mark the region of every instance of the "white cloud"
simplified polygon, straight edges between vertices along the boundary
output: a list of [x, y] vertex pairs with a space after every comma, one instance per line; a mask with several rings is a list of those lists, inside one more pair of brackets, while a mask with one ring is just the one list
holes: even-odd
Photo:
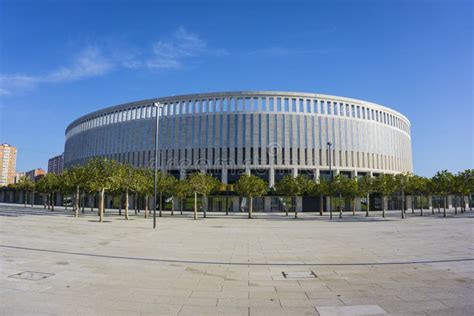
[[204, 53], [209, 52], [206, 42], [197, 35], [189, 32], [181, 26], [173, 35], [170, 39], [157, 41], [152, 47], [153, 54], [150, 59], [147, 59], [146, 66], [152, 69], [174, 69], [181, 68], [185, 60], [190, 57], [194, 57]]
[[74, 59], [70, 65], [61, 67], [51, 72], [41, 75], [24, 75], [20, 74], [8, 75], [0, 75], [0, 95], [9, 95], [18, 90], [27, 90], [33, 88], [37, 85], [43, 83], [57, 83], [74, 81], [96, 76], [106, 74], [113, 68], [113, 64], [103, 57], [99, 49], [95, 47], [89, 46], [81, 51]]
[[116, 69], [136, 70], [140, 69], [161, 70], [170, 70], [182, 68], [189, 60], [208, 55], [223, 56], [228, 54], [224, 49], [215, 50], [209, 49], [206, 42], [196, 34], [188, 31], [183, 27], [179, 27], [175, 32], [165, 38], [152, 43], [148, 49], [137, 49], [126, 52], [112, 48], [105, 50], [98, 46], [89, 45], [82, 49], [68, 65], [60, 67], [44, 74], [35, 75], [23, 74], [0, 74], [0, 96], [6, 96], [11, 95], [18, 91], [29, 90], [40, 84], [51, 83], [60, 83], [78, 81], [107, 74]]

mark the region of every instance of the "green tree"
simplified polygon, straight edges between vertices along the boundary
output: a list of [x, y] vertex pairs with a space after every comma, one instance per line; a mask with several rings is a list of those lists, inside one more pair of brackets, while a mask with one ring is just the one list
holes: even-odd
[[[157, 181], [156, 179], [157, 186], [157, 190], [159, 193], [159, 215], [161, 218], [162, 214], [163, 204], [162, 206], [163, 194], [170, 193], [172, 189], [175, 182], [175, 178], [172, 176], [160, 171], [157, 171]], [[156, 208], [156, 200], [155, 203], [154, 201]]]
[[131, 165], [127, 164], [118, 164], [116, 168], [115, 172], [113, 176], [113, 180], [115, 183], [115, 190], [119, 192], [123, 192], [125, 195], [124, 215], [126, 220], [130, 219], [129, 218], [129, 211], [130, 203], [129, 198], [131, 187], [134, 183], [138, 187], [138, 179], [134, 179], [138, 176], [134, 169]]
[[405, 211], [406, 213], [405, 204], [405, 195], [409, 185], [411, 174], [409, 173], [400, 173], [395, 175], [395, 185], [396, 191], [400, 193], [402, 198], [402, 201], [401, 206], [402, 204], [401, 217], [402, 219], [405, 218]]
[[184, 203], [184, 199], [191, 195], [193, 193], [189, 182], [185, 180], [179, 180], [173, 187], [173, 196], [179, 199], [180, 210], [181, 216], [183, 213]]
[[95, 158], [88, 161], [86, 165], [89, 181], [89, 185], [91, 189], [99, 193], [99, 221], [103, 222], [105, 203], [105, 192], [109, 190], [113, 190], [118, 186], [116, 174], [119, 169], [119, 163], [113, 160], [106, 159], [100, 158]]
[[471, 212], [472, 210], [472, 202], [471, 198], [472, 194], [474, 191], [474, 169], [467, 169], [460, 173], [460, 177], [462, 178], [462, 183], [461, 190], [463, 197], [463, 205], [465, 210], [465, 205], [464, 196], [468, 195], [468, 204]]
[[35, 183], [34, 182], [31, 178], [24, 176], [19, 180], [17, 184], [17, 188], [22, 191], [23, 191], [24, 195], [24, 206], [26, 209], [27, 205], [27, 200], [28, 192], [32, 192], [33, 191], [35, 187]]
[[145, 220], [148, 216], [149, 211], [148, 208], [149, 202], [149, 198], [153, 193], [154, 189], [154, 185], [153, 170], [145, 168], [141, 168], [136, 170], [135, 168], [130, 187], [133, 191], [144, 197], [144, 213]]
[[253, 175], [244, 175], [239, 178], [236, 184], [236, 190], [240, 196], [248, 197], [250, 201], [249, 206], [248, 214], [248, 218], [252, 218], [253, 204], [253, 198], [262, 196], [266, 194], [268, 190], [268, 186], [266, 182], [258, 177]]
[[351, 199], [352, 203], [352, 211], [354, 217], [356, 213], [356, 199], [359, 197], [358, 180], [357, 178], [352, 178], [345, 182], [344, 193], [347, 198]]
[[[413, 176], [409, 178], [409, 190], [413, 197], [417, 196], [420, 200], [420, 216], [423, 216], [423, 198], [429, 192], [429, 188], [428, 179], [425, 178], [420, 176], [414, 175]], [[414, 209], [414, 203], [413, 201], [412, 209]]]
[[451, 192], [451, 189], [454, 181], [454, 177], [452, 173], [451, 173], [446, 170], [442, 170], [444, 171], [439, 171], [433, 176], [432, 180], [434, 184], [435, 190], [437, 194], [443, 197], [443, 216], [445, 217], [447, 216], [446, 209], [447, 200], [448, 196]]
[[[188, 179], [191, 190], [194, 192], [194, 218], [196, 221], [198, 217], [197, 208], [197, 196], [202, 194], [203, 201], [206, 200], [208, 195], [219, 188], [220, 182], [212, 176], [199, 172], [190, 175]], [[206, 213], [207, 203], [203, 207], [203, 214], [206, 218]]]
[[382, 195], [382, 216], [385, 217], [385, 213], [386, 211], [385, 207], [386, 203], [385, 202], [387, 197], [392, 195], [395, 192], [396, 188], [396, 184], [394, 176], [390, 174], [384, 174], [377, 177], [374, 177], [373, 181], [373, 185], [374, 191]]
[[370, 195], [374, 190], [373, 178], [369, 175], [366, 175], [358, 179], [358, 196], [366, 198], [366, 214], [367, 218], [369, 216], [370, 208]]
[[38, 181], [37, 185], [37, 189], [42, 193], [45, 195], [45, 209], [47, 205], [48, 210], [50, 210], [54, 211], [54, 196], [55, 192], [57, 192], [59, 184], [59, 179], [58, 175], [52, 173], [48, 173]]
[[319, 204], [320, 216], [324, 215], [323, 214], [323, 205], [324, 207], [323, 201], [324, 197], [328, 195], [329, 193], [329, 182], [322, 177], [319, 177], [317, 181], [316, 182], [312, 182], [309, 186], [308, 193], [310, 196], [319, 197], [319, 201], [320, 205]]
[[66, 174], [68, 178], [68, 182], [69, 186], [74, 187], [75, 193], [74, 202], [74, 206], [73, 208], [75, 217], [79, 217], [78, 216], [80, 205], [80, 195], [81, 189], [85, 187], [87, 183], [88, 176], [86, 168], [83, 166], [77, 165], [70, 168], [68, 173]]
[[[295, 219], [297, 216], [296, 197], [302, 195], [307, 192], [309, 192], [312, 188], [312, 184], [310, 184], [311, 180], [306, 177], [301, 175], [295, 177], [288, 175], [281, 180], [275, 184], [275, 189], [277, 193], [283, 195], [291, 197], [291, 207], [295, 214]], [[289, 208], [286, 208], [286, 217], [288, 214]]]

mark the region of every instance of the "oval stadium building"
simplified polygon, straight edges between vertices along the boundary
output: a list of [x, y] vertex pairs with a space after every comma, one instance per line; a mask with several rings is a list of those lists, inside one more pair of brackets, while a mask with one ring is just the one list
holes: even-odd
[[[150, 167], [154, 166], [156, 127], [158, 123], [158, 168], [180, 178], [199, 170], [212, 174], [224, 183], [234, 183], [242, 173], [256, 174], [272, 186], [285, 175], [303, 174], [315, 178], [328, 175], [330, 164], [334, 174], [343, 173], [351, 177], [369, 174], [412, 172], [412, 159], [410, 122], [404, 115], [390, 108], [373, 103], [344, 97], [309, 93], [258, 91], [252, 92], [240, 91], [172, 96], [127, 103], [106, 108], [83, 116], [74, 121], [67, 127], [64, 156], [65, 167], [83, 163], [94, 157], [103, 157], [140, 167]], [[158, 122], [155, 117], [159, 112]]]

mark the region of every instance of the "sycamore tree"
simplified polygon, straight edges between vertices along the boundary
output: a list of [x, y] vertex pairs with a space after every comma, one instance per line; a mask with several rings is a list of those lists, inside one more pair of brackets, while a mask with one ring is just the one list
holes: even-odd
[[99, 221], [103, 222], [105, 203], [105, 192], [110, 190], [114, 190], [117, 186], [116, 174], [119, 167], [119, 163], [113, 160], [106, 159], [100, 158], [95, 158], [90, 160], [86, 165], [90, 188], [95, 191], [99, 193]]
[[373, 183], [374, 191], [382, 195], [382, 216], [385, 217], [386, 208], [385, 207], [386, 203], [385, 202], [387, 197], [392, 196], [396, 189], [396, 185], [394, 176], [390, 174], [384, 174], [374, 178]]
[[358, 179], [358, 194], [360, 197], [364, 197], [366, 200], [366, 214], [367, 218], [369, 216], [370, 208], [370, 195], [374, 190], [373, 178], [369, 175], [366, 175]]
[[[286, 175], [282, 180], [278, 181], [275, 185], [275, 189], [277, 193], [283, 195], [291, 197], [291, 208], [293, 209], [296, 219], [297, 217], [296, 197], [302, 195], [312, 188], [309, 183], [311, 180], [306, 177], [301, 175], [294, 177], [290, 175]], [[289, 208], [286, 208], [286, 217], [288, 214]]]
[[249, 201], [248, 218], [252, 218], [253, 204], [253, 199], [256, 197], [260, 197], [266, 194], [268, 190], [268, 186], [266, 182], [260, 178], [256, 176], [252, 175], [244, 175], [239, 178], [236, 184], [236, 191], [242, 196], [249, 198], [250, 202]]
[[447, 171], [448, 170], [444, 170], [442, 171], [438, 171], [432, 179], [437, 194], [443, 197], [443, 216], [446, 217], [447, 215], [446, 209], [447, 205], [447, 200], [448, 196], [451, 192], [452, 186], [453, 186], [454, 178], [453, 174]]
[[[194, 218], [196, 221], [198, 217], [197, 208], [197, 199], [198, 195], [202, 195], [203, 201], [206, 200], [208, 195], [219, 188], [220, 182], [212, 176], [199, 172], [190, 175], [187, 180], [189, 183], [191, 189], [194, 194]], [[203, 211], [203, 216], [206, 217], [206, 210], [207, 206], [204, 204]]]
[[130, 219], [129, 218], [129, 204], [130, 206], [129, 198], [130, 192], [132, 188], [131, 188], [135, 181], [134, 177], [136, 176], [135, 169], [131, 165], [127, 164], [121, 164], [116, 166], [114, 175], [113, 176], [113, 182], [115, 182], [114, 191], [123, 192], [125, 195], [124, 215], [126, 220]]
[[66, 174], [67, 179], [69, 187], [74, 187], [75, 195], [74, 200], [74, 204], [73, 208], [75, 217], [78, 217], [80, 205], [80, 193], [83, 188], [87, 185], [88, 176], [86, 167], [78, 165], [70, 168]]
[[[156, 179], [157, 189], [158, 193], [159, 191], [159, 215], [161, 218], [162, 214], [162, 209], [163, 207], [162, 202], [163, 198], [163, 194], [166, 194], [170, 192], [174, 184], [176, 179], [172, 176], [160, 171], [157, 171]], [[155, 203], [155, 208], [156, 206], [156, 200]]]
[[27, 200], [28, 192], [32, 192], [34, 190], [35, 186], [35, 184], [33, 180], [29, 177], [24, 176], [24, 177], [21, 178], [16, 185], [19, 190], [23, 191], [24, 195], [24, 206], [26, 209], [27, 205]]
[[178, 199], [179, 201], [180, 212], [182, 216], [183, 214], [184, 204], [184, 200], [193, 193], [189, 181], [183, 180], [179, 180], [181, 181], [177, 181], [177, 182], [173, 187], [172, 195]]
[[402, 204], [401, 202], [402, 207], [401, 214], [401, 218], [404, 219], [406, 210], [405, 207], [405, 196], [406, 192], [409, 188], [409, 183], [412, 176], [410, 173], [398, 173], [400, 174], [396, 174], [394, 178], [396, 191], [400, 193], [402, 198]]
[[149, 198], [153, 194], [154, 190], [154, 184], [153, 171], [147, 168], [142, 168], [138, 169], [135, 169], [131, 181], [130, 186], [133, 191], [144, 197], [145, 206], [144, 209], [144, 213], [145, 220], [148, 216], [148, 212]]
[[323, 214], [323, 205], [324, 207], [323, 200], [325, 195], [326, 197], [329, 193], [329, 182], [322, 177], [319, 177], [318, 181], [310, 183], [308, 189], [308, 193], [310, 196], [319, 197], [319, 201], [320, 205], [319, 206], [320, 216], [324, 215]]
[[38, 191], [44, 194], [45, 206], [44, 204], [45, 209], [47, 207], [49, 211], [50, 210], [54, 211], [54, 196], [55, 192], [57, 192], [59, 184], [59, 179], [58, 175], [51, 173], [49, 173], [44, 176], [38, 181], [37, 186]]

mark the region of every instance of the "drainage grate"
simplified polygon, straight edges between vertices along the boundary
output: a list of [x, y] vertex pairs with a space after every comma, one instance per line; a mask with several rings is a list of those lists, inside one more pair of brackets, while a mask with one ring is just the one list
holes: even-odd
[[41, 272], [29, 271], [25, 271], [17, 274], [11, 275], [8, 277], [12, 278], [29, 280], [36, 281], [44, 279], [49, 277], [54, 276], [54, 274]]
[[302, 272], [282, 272], [283, 276], [286, 278], [317, 278], [317, 275], [312, 271], [304, 271]]

